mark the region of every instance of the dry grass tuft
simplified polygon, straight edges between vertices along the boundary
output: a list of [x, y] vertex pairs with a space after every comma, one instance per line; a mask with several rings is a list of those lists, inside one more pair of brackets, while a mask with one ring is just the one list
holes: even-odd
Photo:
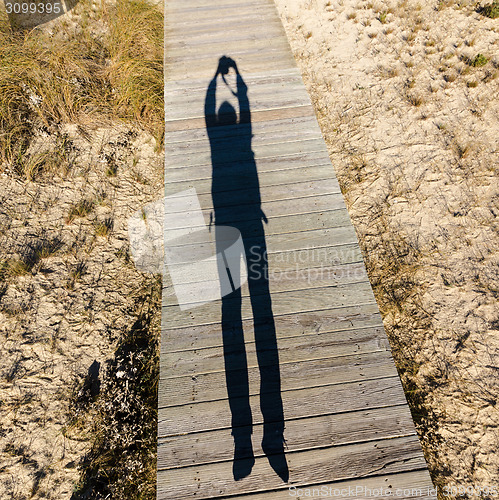
[[96, 236], [104, 237], [109, 235], [111, 232], [113, 228], [114, 223], [112, 218], [108, 217], [102, 221], [95, 224], [95, 232]]
[[[103, 37], [92, 36], [91, 31], [82, 29], [66, 30], [62, 24], [55, 25], [52, 34], [41, 29], [24, 32], [12, 31], [4, 11], [0, 11], [0, 130], [0, 162], [32, 182], [42, 172], [57, 170], [60, 151], [54, 156], [52, 151], [31, 152], [29, 148], [37, 131], [43, 129], [51, 131], [60, 123], [87, 123], [97, 116], [138, 122], [155, 136], [160, 147], [164, 136], [163, 113], [163, 16], [157, 7], [144, 0], [126, 0], [111, 8], [99, 8], [93, 15], [108, 26], [108, 33]], [[76, 7], [83, 12], [90, 10], [89, 0], [85, 0]]]
[[127, 0], [116, 4], [107, 17], [110, 29], [108, 43], [111, 62], [107, 71], [107, 76], [115, 92], [114, 104], [120, 115], [129, 120], [135, 120], [144, 124], [153, 134], [157, 140], [158, 144], [162, 143], [164, 133], [163, 84], [163, 16], [157, 7], [144, 0]]
[[95, 205], [94, 201], [87, 198], [84, 198], [71, 206], [68, 214], [65, 220], [67, 224], [71, 223], [77, 218], [81, 218], [85, 217], [91, 213], [94, 209]]

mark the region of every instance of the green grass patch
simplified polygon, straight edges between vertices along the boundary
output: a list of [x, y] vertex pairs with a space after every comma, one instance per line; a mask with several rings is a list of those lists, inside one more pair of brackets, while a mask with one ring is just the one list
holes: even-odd
[[484, 16], [489, 18], [494, 19], [499, 17], [499, 1], [495, 1], [492, 3], [484, 6], [480, 6], [477, 10], [478, 12]]
[[480, 67], [484, 66], [488, 63], [488, 59], [483, 54], [479, 53], [474, 57], [474, 58], [469, 60], [468, 63], [471, 66], [476, 67]]

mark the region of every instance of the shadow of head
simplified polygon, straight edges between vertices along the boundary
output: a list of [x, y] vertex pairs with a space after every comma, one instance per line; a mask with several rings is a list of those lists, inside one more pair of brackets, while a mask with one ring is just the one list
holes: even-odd
[[218, 121], [220, 125], [232, 125], [237, 123], [237, 115], [236, 111], [232, 105], [228, 101], [224, 101], [221, 105], [218, 112]]

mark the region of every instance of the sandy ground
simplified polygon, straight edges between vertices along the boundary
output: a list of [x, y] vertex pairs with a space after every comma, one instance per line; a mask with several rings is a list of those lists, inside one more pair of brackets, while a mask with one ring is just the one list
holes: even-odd
[[[499, 307], [498, 166], [499, 106], [498, 102], [499, 22], [478, 14], [474, 2], [373, 2], [354, 0], [275, 0], [291, 44], [316, 110], [326, 142], [363, 250], [368, 271], [413, 412], [435, 484], [474, 487], [499, 486], [499, 413], [497, 409], [499, 357]], [[463, 498], [489, 498], [470, 490]]]
[[[82, 129], [75, 125], [66, 125], [57, 132], [66, 141], [67, 176], [51, 175], [34, 183], [23, 181], [10, 172], [0, 173], [0, 259], [24, 259], [43, 250], [43, 254], [28, 271], [8, 278], [0, 289], [0, 355], [2, 360], [0, 374], [0, 499], [50, 498], [59, 500], [70, 497], [80, 475], [77, 465], [88, 450], [88, 426], [84, 419], [90, 416], [82, 412], [82, 383], [90, 367], [100, 365], [97, 384], [105, 378], [105, 362], [112, 358], [117, 338], [135, 321], [133, 306], [145, 279], [130, 260], [128, 249], [127, 218], [144, 204], [162, 196], [163, 157], [155, 152], [155, 140], [148, 134], [119, 125]], [[88, 200], [93, 206], [86, 216], [67, 220], [72, 206], [81, 200]], [[38, 137], [31, 147], [52, 148], [57, 133]], [[103, 225], [109, 228], [109, 233], [101, 236]]]

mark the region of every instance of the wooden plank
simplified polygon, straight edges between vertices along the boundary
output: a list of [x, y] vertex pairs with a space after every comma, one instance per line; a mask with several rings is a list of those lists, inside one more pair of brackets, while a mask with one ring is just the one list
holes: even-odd
[[[324, 212], [319, 216], [324, 216], [328, 226], [328, 234], [334, 231], [335, 245], [327, 245], [320, 246], [313, 238], [307, 237], [307, 233], [322, 235], [322, 230], [299, 231], [294, 233], [286, 230], [291, 223], [287, 221], [288, 217], [276, 218], [273, 226], [275, 234], [267, 233], [267, 254], [270, 270], [286, 271], [290, 269], [313, 269], [317, 267], [333, 266], [358, 262], [362, 260], [362, 256], [357, 244], [355, 234], [351, 227], [347, 225], [348, 219], [348, 213], [344, 210]], [[293, 221], [302, 217], [306, 220], [314, 214], [305, 214], [298, 216], [289, 216]], [[282, 232], [277, 230], [280, 226], [276, 225], [280, 220], [284, 221]], [[168, 280], [168, 273], [164, 278]], [[328, 220], [332, 216], [332, 222]], [[191, 260], [186, 259], [186, 263]]]
[[[325, 414], [348, 412], [366, 409], [406, 404], [406, 400], [400, 384], [399, 376], [334, 385], [310, 387], [289, 391], [282, 391], [285, 420], [309, 417]], [[173, 407], [162, 406], [166, 403], [160, 398], [161, 404], [158, 411], [158, 436], [163, 437], [188, 433], [193, 433], [217, 429], [230, 429], [231, 421], [228, 402], [226, 399], [199, 403], [188, 403]], [[250, 396], [250, 403], [253, 410], [253, 424], [262, 423], [258, 396]]]
[[[230, 54], [232, 58], [246, 60], [253, 62], [253, 58], [258, 58], [262, 62], [261, 69], [272, 66], [271, 62], [281, 60], [282, 49], [286, 46], [287, 42], [283, 41], [281, 37], [274, 37], [269, 39], [247, 39], [235, 44], [230, 41], [223, 38], [216, 42], [206, 45], [201, 52], [197, 47], [170, 48], [167, 44], [165, 52], [165, 66], [172, 66], [183, 67], [198, 62], [202, 65], [196, 68], [196, 73], [199, 74], [199, 69], [204, 67], [212, 69], [207, 75], [214, 74], [213, 68], [222, 54]], [[279, 64], [278, 68], [289, 67], [289, 64]], [[244, 70], [244, 65], [240, 70]]]
[[[335, 192], [327, 193], [316, 196], [312, 195], [293, 198], [292, 196], [288, 198], [271, 200], [263, 200], [262, 209], [267, 219], [295, 215], [345, 209], [342, 193], [338, 190]], [[239, 226], [239, 222], [247, 221], [255, 226], [254, 211], [255, 205], [252, 198], [248, 194], [254, 196], [253, 192], [243, 191], [229, 192], [224, 197], [224, 202], [220, 201], [219, 208], [230, 208], [231, 218], [231, 224]], [[169, 227], [169, 238], [173, 240], [176, 229], [185, 227], [190, 221], [182, 215], [189, 214], [179, 204], [178, 213], [172, 210], [168, 213], [171, 220]], [[213, 207], [211, 195], [201, 194], [197, 196], [201, 206], [202, 212], [209, 221]], [[286, 185], [278, 185], [273, 188], [284, 197], [286, 192]], [[270, 226], [269, 234], [272, 234], [272, 222], [269, 222]], [[239, 195], [242, 203], [236, 203]], [[184, 196], [176, 196], [180, 201]]]
[[[357, 243], [355, 232], [352, 226], [329, 224], [327, 228], [307, 231], [292, 231], [292, 217], [276, 217], [276, 221], [283, 220], [282, 229], [273, 234], [269, 231], [266, 237], [267, 255], [284, 254], [284, 252], [299, 250], [309, 254], [310, 258], [314, 258], [315, 253], [322, 255], [322, 248], [331, 247], [336, 247], [337, 254], [340, 259], [345, 249], [340, 247], [347, 247], [347, 252], [350, 251], [351, 244]], [[186, 245], [175, 244], [176, 248], [184, 247], [186, 252], [188, 252], [190, 246], [194, 251], [199, 245], [195, 242], [196, 233], [193, 234], [191, 245], [185, 244]], [[182, 233], [177, 233], [175, 228], [168, 232], [172, 238]], [[205, 234], [201, 234], [199, 238], [200, 242], [206, 243]], [[209, 210], [205, 212], [205, 219], [208, 226], [209, 214]], [[192, 261], [187, 253], [186, 257], [185, 263]], [[253, 242], [252, 238], [248, 238], [247, 242], [250, 246]], [[282, 228], [274, 221], [273, 226], [279, 229]], [[275, 256], [274, 262], [279, 262], [279, 257]], [[301, 257], [305, 263], [305, 256]], [[177, 263], [181, 263], [184, 261], [178, 260]], [[238, 226], [243, 228], [243, 223]], [[331, 212], [334, 218], [335, 213]], [[213, 233], [210, 237], [214, 238]]]
[[[384, 378], [397, 375], [390, 352], [379, 350], [373, 352], [351, 355], [299, 361], [279, 362], [283, 390], [291, 390], [300, 389], [306, 386], [317, 386], [333, 384], [341, 384], [363, 380], [372, 380], [378, 378]], [[198, 372], [193, 375], [186, 375], [171, 377], [161, 387], [160, 396], [166, 407], [190, 403], [196, 403], [227, 398], [225, 383], [224, 358], [220, 355], [217, 371], [205, 373], [206, 368], [201, 362]], [[256, 396], [260, 393], [259, 376], [259, 368], [253, 356], [248, 361], [248, 374], [250, 394]], [[164, 381], [170, 368], [163, 365], [160, 375]], [[238, 353], [233, 357], [241, 357], [242, 353]]]
[[[252, 43], [258, 40], [274, 40], [282, 36], [282, 26], [278, 22], [261, 25], [254, 22], [261, 18], [261, 13], [257, 18], [254, 13], [242, 24], [241, 22], [236, 28], [232, 25], [224, 32], [223, 41], [235, 44], [248, 43]], [[201, 52], [220, 43], [220, 33], [215, 30], [201, 29], [194, 18], [188, 23], [183, 22], [185, 29], [183, 39], [171, 40], [167, 43], [167, 54], [174, 52], [180, 52], [186, 49], [195, 49]], [[251, 23], [255, 23], [253, 29], [250, 33], [240, 28], [246, 28]]]
[[321, 483], [293, 484], [290, 489], [284, 488], [253, 494], [231, 496], [232, 499], [265, 500], [288, 500], [292, 498], [302, 499], [328, 495], [332, 498], [349, 498], [369, 500], [373, 498], [384, 499], [402, 498], [406, 500], [412, 498], [419, 500], [436, 500], [436, 490], [432, 487], [427, 468], [419, 470], [389, 474], [384, 474], [366, 478], [360, 477], [350, 480], [346, 480]]
[[212, 10], [225, 12], [230, 7], [234, 8], [244, 6], [258, 7], [259, 8], [273, 6], [272, 2], [265, 0], [244, 0], [240, 2], [236, 2], [233, 0], [221, 0], [215, 4], [209, 0], [190, 0], [188, 3], [184, 2], [168, 2], [165, 7], [169, 14], [175, 12], [190, 12], [194, 10]]
[[[267, 84], [262, 84], [257, 93], [253, 96], [251, 90], [248, 91], [248, 96], [251, 101], [251, 109], [252, 113], [264, 110], [279, 109], [289, 107], [297, 107], [310, 105], [310, 99], [308, 95], [304, 90], [301, 78], [291, 78], [278, 84], [274, 82]], [[171, 99], [173, 103], [178, 101], [178, 105], [168, 111], [168, 120], [174, 120], [190, 118], [204, 117], [204, 103], [194, 96], [190, 92], [176, 93], [173, 95], [167, 93], [167, 100]]]
[[[304, 88], [301, 75], [297, 70], [287, 69], [283, 70], [247, 76], [244, 81], [247, 87], [248, 97], [250, 100], [252, 113], [259, 110], [258, 100], [267, 95], [273, 92], [277, 99], [283, 98], [283, 95], [292, 91], [306, 99], [309, 104], [311, 100]], [[213, 75], [211, 77], [200, 80], [189, 81], [181, 84], [175, 83], [166, 84], [165, 91], [166, 96], [176, 101], [178, 99], [183, 103], [190, 103], [201, 102], [204, 106], [204, 99], [209, 89], [209, 83], [212, 81]], [[230, 93], [222, 86], [218, 83], [216, 89], [216, 93], [212, 88], [210, 96], [215, 94], [221, 92], [230, 97]], [[236, 84], [234, 79], [232, 85]], [[198, 98], [202, 96], [202, 101]]]
[[[273, 82], [278, 84], [289, 79], [301, 78], [301, 73], [295, 65], [290, 67], [281, 69], [262, 72], [252, 72], [244, 77], [247, 85], [253, 88], [263, 83], [269, 84]], [[170, 78], [165, 82], [165, 95], [173, 97], [176, 92], [182, 93], [191, 92], [198, 92], [201, 97], [206, 90], [209, 82], [213, 76], [213, 74], [208, 77], [208, 80], [205, 76], [201, 78], [197, 77], [186, 79], [177, 80]], [[318, 127], [316, 121], [314, 126]], [[219, 29], [218, 23], [216, 28]]]
[[[328, 287], [334, 291], [335, 288], [364, 283], [369, 283], [363, 262], [343, 268], [335, 267], [319, 267], [308, 269], [288, 269], [272, 268], [268, 273], [270, 280], [270, 294], [292, 292], [304, 292], [309, 289], [313, 290]], [[214, 279], [206, 272], [206, 276], [202, 275], [202, 268], [199, 276], [183, 276], [183, 280], [177, 279], [174, 287], [170, 280], [165, 280], [163, 292], [166, 297], [171, 295], [174, 304], [177, 295], [182, 296], [182, 303], [195, 303], [201, 296], [210, 296], [212, 290], [218, 290], [220, 285], [218, 279]], [[244, 300], [249, 299], [248, 283], [242, 283], [241, 294]], [[258, 297], [258, 290], [253, 290], [254, 297]]]
[[[254, 144], [253, 149], [259, 172], [265, 170], [266, 163], [261, 160], [273, 160], [274, 163], [279, 162], [287, 162], [289, 157], [314, 153], [314, 157], [318, 158], [323, 163], [330, 161], [322, 139], [316, 138], [314, 139], [308, 139], [292, 141], [278, 142], [267, 144]], [[184, 168], [188, 166], [194, 167], [204, 165], [211, 165], [211, 150], [207, 148], [198, 152], [194, 151], [179, 150], [174, 152], [170, 151], [166, 157], [166, 166], [169, 177], [171, 168]], [[241, 159], [231, 154], [229, 145], [227, 145], [227, 153], [224, 159], [227, 163]]]
[[[252, 114], [252, 124], [268, 121], [273, 121], [290, 118], [294, 118], [314, 116], [314, 111], [311, 105], [303, 106], [288, 108], [261, 110]], [[190, 118], [178, 120], [168, 121], [165, 115], [165, 132], [169, 133], [173, 131], [192, 130], [203, 128], [205, 127], [205, 122], [204, 118]]]
[[[343, 198], [340, 192], [335, 194], [327, 194], [315, 197], [313, 196], [291, 200], [285, 200], [267, 201], [263, 204], [262, 208], [268, 220], [272, 217], [283, 217], [287, 216], [344, 209], [345, 207]], [[233, 207], [231, 214], [231, 223], [239, 226], [238, 222], [250, 221], [254, 224], [254, 214], [252, 208], [252, 204], [242, 205], [230, 205], [230, 200], [226, 206]], [[171, 219], [171, 224], [169, 228], [171, 237], [173, 239], [176, 229], [185, 228], [186, 220], [182, 216], [185, 212], [175, 212], [171, 211], [169, 215]], [[311, 238], [310, 246], [318, 243], [324, 235], [331, 236], [329, 228], [322, 230], [306, 231], [305, 239]], [[209, 203], [209, 197], [200, 196], [202, 213], [204, 214], [205, 220], [209, 220], [212, 207], [203, 205]], [[355, 234], [352, 227], [351, 234]], [[198, 243], [193, 240], [193, 245]], [[339, 242], [336, 238], [334, 241]]]
[[[287, 420], [285, 432], [288, 452], [322, 447], [326, 445], [343, 445], [358, 442], [391, 438], [403, 435], [415, 435], [414, 425], [405, 405], [335, 414], [322, 415], [301, 419]], [[175, 468], [230, 460], [233, 456], [232, 439], [229, 429], [221, 429], [198, 434], [194, 439], [190, 434], [159, 438], [158, 469]], [[263, 437], [263, 424], [253, 426], [254, 454], [261, 457], [263, 453], [260, 444]]]
[[[186, 39], [199, 35], [205, 34], [220, 37], [220, 25], [217, 19], [202, 19], [194, 24], [191, 22], [185, 20], [187, 14], [184, 14], [184, 17], [179, 16], [180, 21], [177, 23], [177, 28], [182, 27], [183, 33], [183, 37]], [[230, 34], [231, 32], [236, 31], [247, 30], [251, 21], [250, 19], [242, 19], [238, 16], [232, 16], [232, 18], [226, 32]], [[280, 20], [272, 20], [262, 26], [268, 25], [270, 29], [278, 29], [282, 30], [282, 25]], [[170, 29], [167, 29], [167, 36], [174, 31]]]
[[[339, 479], [350, 479], [355, 477], [411, 470], [424, 467], [425, 463], [420, 451], [419, 441], [412, 436], [371, 442], [294, 452], [286, 455], [291, 477], [293, 482], [302, 483], [308, 481], [312, 474], [317, 482], [326, 482], [332, 477]], [[282, 487], [283, 483], [269, 466], [266, 457], [257, 457], [251, 475], [238, 481], [226, 481], [226, 477], [231, 476], [231, 462], [226, 462], [162, 471], [158, 470], [158, 493], [164, 498], [207, 498], [218, 496], [264, 491], [269, 489]]]
[[[302, 152], [298, 151], [293, 153], [285, 154], [278, 156], [263, 157], [256, 159], [261, 170], [260, 176], [268, 172], [287, 172], [292, 174], [292, 170], [300, 168], [319, 167], [326, 167], [330, 172], [332, 167], [324, 161], [324, 153], [320, 151]], [[194, 158], [187, 156], [183, 158], [177, 158], [169, 157], [167, 167], [169, 180], [166, 185], [168, 191], [171, 191], [172, 183], [180, 181], [194, 181], [198, 180], [211, 179], [212, 167], [210, 163], [206, 164], [200, 163], [198, 168], [194, 168]], [[206, 155], [201, 158], [206, 159], [210, 157]]]
[[[346, 306], [347, 304], [358, 305], [374, 301], [374, 297], [369, 283], [355, 283], [344, 286], [332, 287], [275, 293], [272, 300], [273, 315], [280, 315], [292, 313], [305, 313], [315, 310]], [[220, 319], [220, 300], [196, 307], [192, 304], [193, 308], [184, 313], [174, 304], [162, 306], [165, 324], [171, 328], [177, 326], [193, 326], [216, 321]], [[241, 308], [242, 319], [249, 319], [253, 317], [251, 306], [247, 301], [243, 301]]]
[[[316, 198], [329, 195], [342, 194], [339, 185], [335, 179], [327, 178], [322, 178], [315, 180], [305, 180], [301, 179], [295, 170], [290, 173], [279, 173], [273, 172], [274, 182], [261, 187], [260, 192], [261, 199], [270, 202], [300, 199], [304, 200], [310, 196]], [[219, 200], [219, 207], [241, 206], [254, 204], [254, 189], [245, 187], [243, 182], [239, 188], [231, 187], [230, 178], [225, 184], [222, 179], [214, 189], [210, 180], [203, 182], [197, 182], [195, 185], [199, 201], [202, 207], [209, 209], [213, 208], [212, 193], [224, 193], [223, 200]], [[175, 185], [175, 192], [172, 188], [172, 194], [178, 199], [191, 197], [191, 193], [180, 194]], [[167, 186], [166, 195], [169, 196], [170, 186]], [[237, 172], [237, 166], [232, 169]]]
[[275, 71], [290, 68], [295, 64], [294, 60], [290, 54], [283, 54], [282, 50], [283, 46], [270, 48], [263, 46], [251, 49], [241, 50], [234, 50], [234, 47], [229, 44], [221, 45], [212, 54], [204, 54], [197, 57], [191, 56], [187, 58], [178, 57], [174, 58], [165, 57], [165, 72], [167, 72], [172, 80], [176, 80], [202, 77], [208, 78], [213, 76], [219, 57], [225, 54], [229, 54], [234, 58], [238, 60], [238, 69], [244, 74], [255, 72]]
[[[342, 307], [311, 311], [308, 311], [306, 315], [298, 315], [294, 313], [279, 315], [274, 314], [277, 339], [281, 338], [314, 334], [318, 335], [324, 332], [353, 332], [360, 329], [381, 326], [382, 323], [376, 303], [374, 302], [358, 305], [352, 304]], [[202, 349], [221, 345], [222, 340], [219, 321], [209, 322], [205, 321], [195, 326], [182, 325], [174, 327], [165, 321], [162, 323], [161, 346], [162, 351], [181, 351], [191, 349]], [[251, 331], [252, 325], [251, 319], [247, 319], [243, 321], [243, 331]]]
[[[273, 190], [273, 186], [279, 186], [283, 181], [284, 176], [289, 186], [294, 183], [304, 185], [309, 191], [314, 188], [312, 183], [317, 183], [319, 189], [324, 189], [327, 184], [332, 185], [339, 189], [336, 179], [331, 179], [330, 174], [332, 167], [329, 163], [325, 165], [315, 165], [306, 167], [282, 170], [271, 170], [267, 172], [263, 172], [260, 176], [262, 199], [276, 199], [276, 194]], [[198, 194], [210, 193], [213, 187], [211, 177], [202, 179], [190, 180], [181, 180], [170, 182], [166, 185], [166, 195], [177, 193], [184, 190], [195, 188]], [[230, 186], [229, 180], [227, 183], [219, 182], [216, 187], [221, 191]], [[232, 189], [237, 191], [238, 189]]]
[[176, 22], [183, 19], [192, 18], [193, 15], [199, 14], [202, 18], [219, 20], [219, 25], [222, 15], [224, 20], [230, 20], [229, 16], [233, 15], [243, 19], [243, 14], [247, 14], [258, 10], [264, 14], [266, 22], [270, 15], [275, 13], [275, 8], [272, 2], [264, 1], [248, 1], [236, 2], [232, 1], [225, 1], [215, 4], [207, 2], [198, 3], [197, 1], [193, 2], [183, 3], [182, 4], [170, 2], [165, 5], [165, 11], [169, 21], [173, 28], [178, 28]]
[[[289, 337], [279, 337], [279, 361], [285, 363], [309, 360], [318, 356], [331, 358], [349, 355], [389, 350], [389, 345], [382, 326], [377, 326], [360, 329], [334, 332], [327, 332], [320, 334], [312, 334]], [[179, 351], [172, 351], [162, 348], [161, 354], [165, 370], [161, 377], [167, 379], [177, 375], [191, 376], [200, 372], [200, 366], [206, 372], [213, 372], [220, 369], [223, 350], [221, 344], [213, 347]], [[246, 351], [249, 358], [255, 367], [256, 353], [254, 340], [246, 340]]]
[[[180, 39], [189, 38], [190, 31], [196, 29], [200, 32], [201, 30], [209, 32], [214, 30], [214, 27], [221, 17], [220, 11], [213, 9], [192, 9], [191, 11], [175, 12], [171, 11], [165, 14], [170, 18], [171, 24], [175, 23], [175, 29], [167, 27], [165, 33], [167, 41], [165, 45], [167, 50], [170, 43], [174, 43]], [[240, 32], [246, 34], [248, 38], [252, 36], [251, 27], [260, 24], [266, 24], [266, 18], [268, 18], [268, 12], [272, 9], [265, 6], [251, 7], [246, 6], [239, 9], [234, 8], [228, 9], [222, 14], [227, 21], [227, 25], [232, 26], [237, 26]], [[173, 35], [180, 30], [182, 30], [182, 37], [175, 36]], [[269, 23], [270, 27], [278, 25], [275, 21], [273, 23]], [[219, 39], [225, 38], [219, 33]], [[282, 32], [282, 24], [279, 32]]]
[[[329, 263], [312, 267], [305, 267], [298, 262], [294, 265], [289, 262], [285, 262], [283, 267], [270, 267], [269, 276], [270, 289], [271, 293], [331, 286], [343, 286], [354, 283], [369, 282], [363, 261], [351, 264], [342, 264], [335, 267]], [[163, 285], [163, 293], [167, 296], [174, 296], [185, 284], [182, 296], [188, 292], [188, 288], [195, 284], [197, 289], [206, 289], [211, 290], [219, 287], [218, 279], [214, 280], [208, 272], [203, 273], [203, 268], [200, 273], [192, 276], [183, 276], [184, 280], [177, 280], [174, 287], [169, 279], [165, 279]], [[241, 292], [243, 298], [248, 296], [247, 284], [243, 284]]]
[[[284, 119], [259, 122], [252, 125], [253, 136], [252, 145], [261, 144], [293, 141], [297, 140], [296, 133], [293, 131], [294, 125], [304, 129], [300, 135], [300, 139], [317, 139], [317, 134], [315, 116], [306, 116], [304, 117], [284, 118]], [[165, 139], [166, 154], [168, 154], [176, 148], [183, 150], [191, 148], [204, 151], [209, 150], [208, 136], [205, 126], [204, 128], [193, 130], [171, 131]], [[217, 140], [221, 140], [228, 135], [228, 130], [218, 130], [212, 132], [212, 136]]]

